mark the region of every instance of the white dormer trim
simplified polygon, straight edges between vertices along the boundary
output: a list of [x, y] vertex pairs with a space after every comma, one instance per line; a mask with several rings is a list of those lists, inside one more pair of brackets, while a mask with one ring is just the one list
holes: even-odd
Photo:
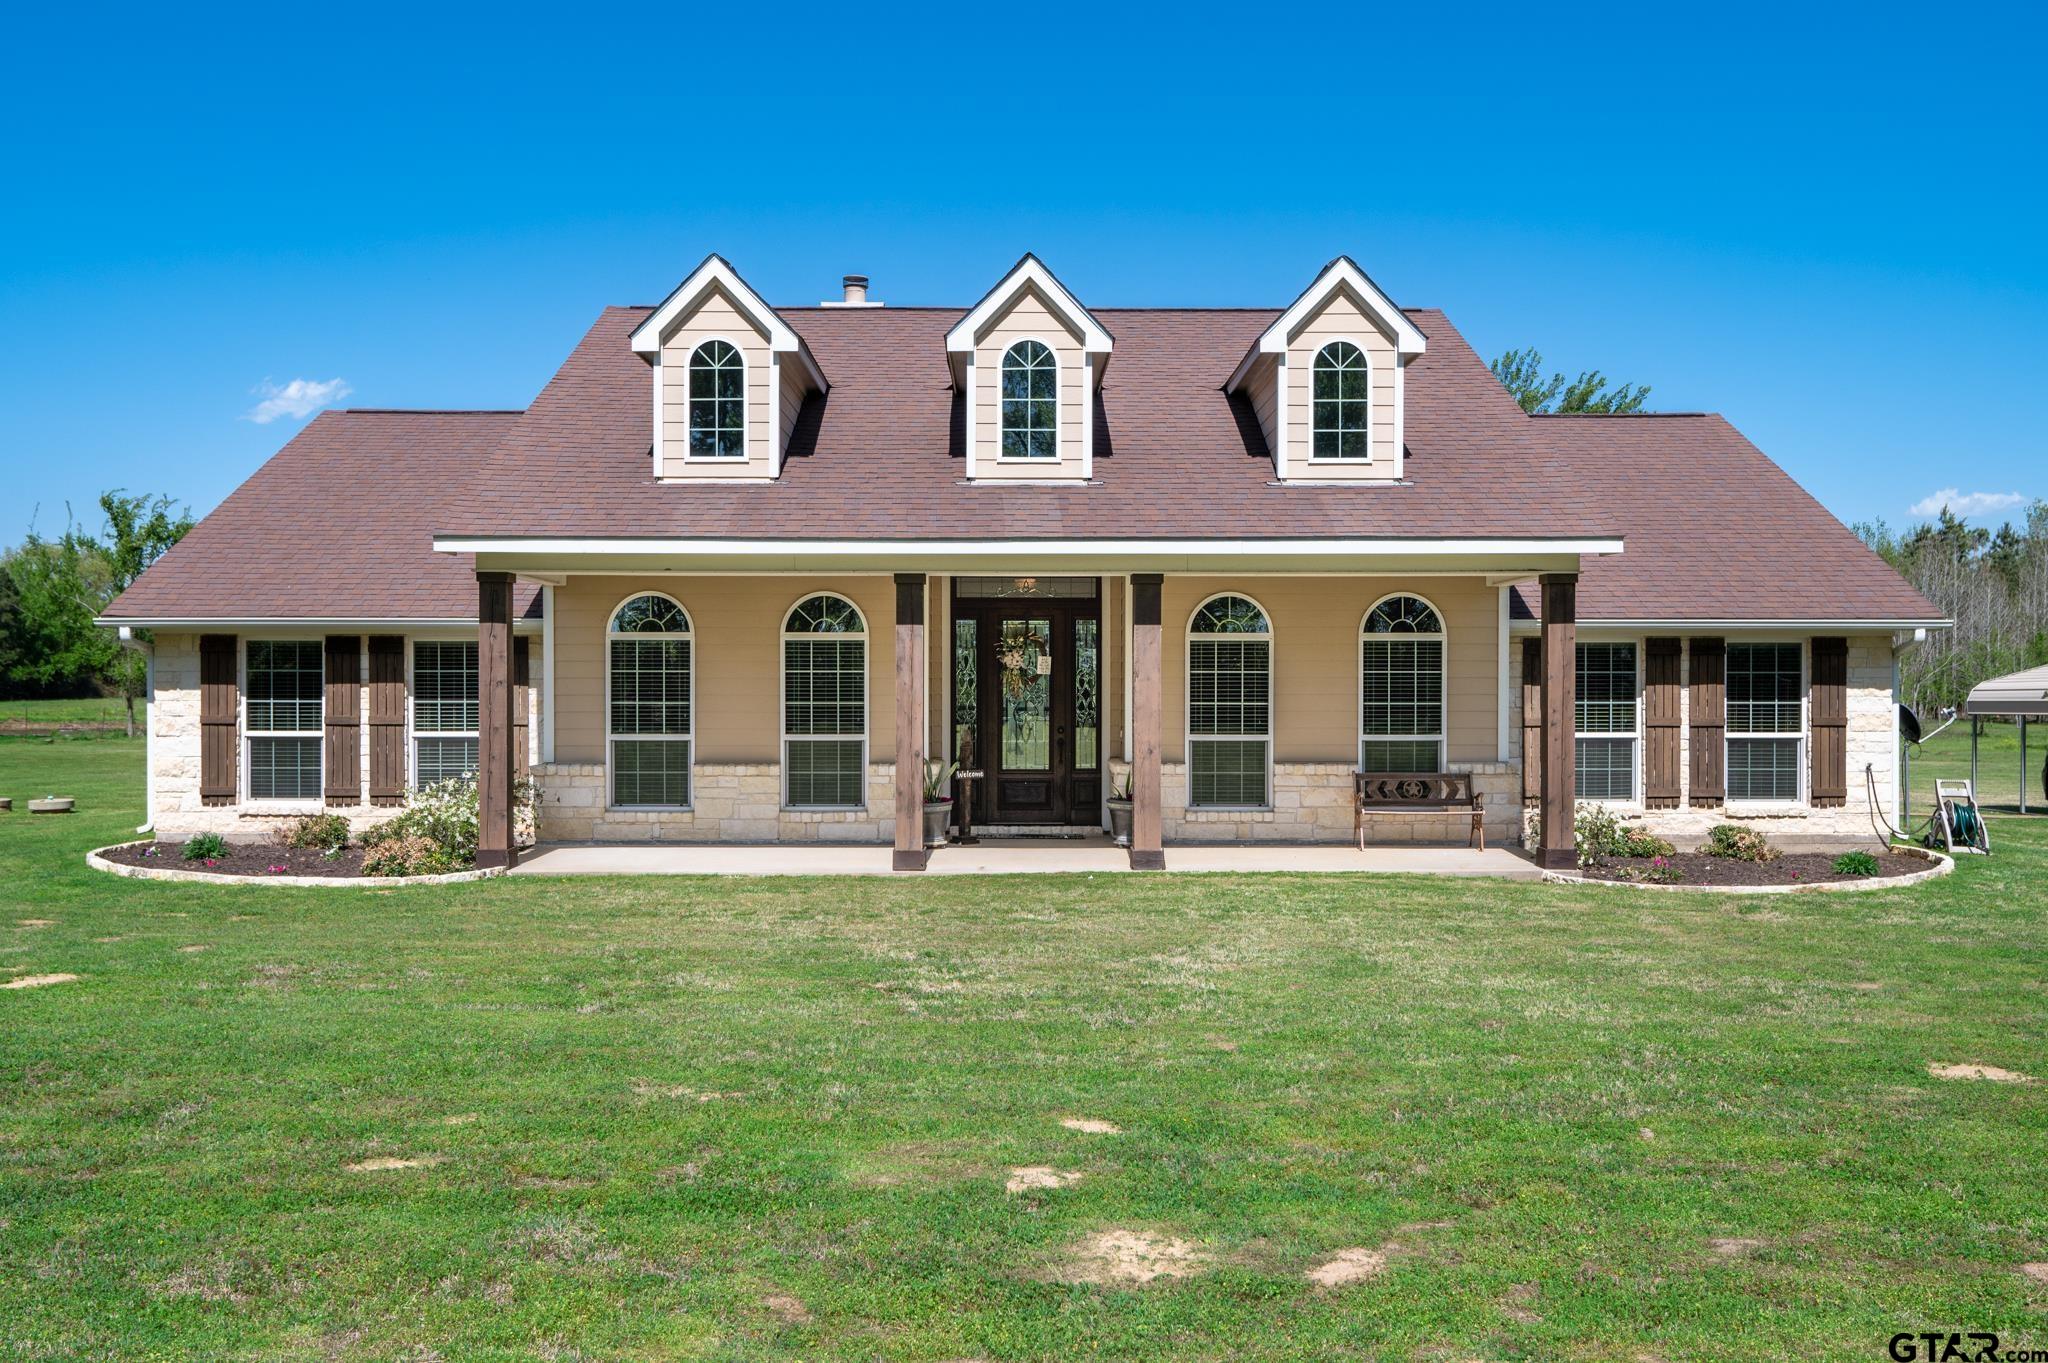
[[[1020, 294], [1033, 288], [1045, 298], [1057, 316], [1082, 337], [1083, 354], [1108, 356], [1113, 348], [1113, 338], [1034, 255], [1027, 253], [946, 335], [946, 349], [957, 380], [964, 383], [966, 364], [984, 332]], [[1091, 365], [1095, 382], [1099, 383], [1104, 365]]]
[[[741, 312], [768, 339], [770, 352], [767, 424], [771, 478], [779, 477], [783, 461], [780, 372], [783, 354], [795, 355], [813, 386], [823, 393], [830, 386], [806, 343], [724, 259], [713, 252], [687, 277], [630, 333], [629, 346], [651, 365], [653, 385], [653, 428], [651, 444], [653, 470], [656, 481], [678, 481], [664, 478], [664, 403], [661, 350], [664, 336], [713, 289], [723, 291]], [[749, 459], [755, 454], [752, 419], [747, 420], [745, 445]], [[721, 337], [741, 351], [743, 367], [746, 347], [730, 337]], [[707, 464], [732, 461], [696, 460]]]
[[[1236, 393], [1259, 363], [1270, 358], [1275, 368], [1274, 425], [1277, 448], [1273, 452], [1277, 479], [1285, 483], [1290, 477], [1287, 434], [1290, 423], [1287, 359], [1290, 345], [1303, 326], [1335, 295], [1347, 292], [1393, 340], [1398, 359], [1392, 405], [1392, 477], [1403, 477], [1405, 458], [1405, 367], [1426, 351], [1426, 336], [1351, 258], [1341, 255], [1324, 267], [1313, 282], [1249, 348], [1224, 386], [1227, 393]], [[1305, 464], [1367, 463], [1372, 461], [1316, 461], [1312, 452]]]

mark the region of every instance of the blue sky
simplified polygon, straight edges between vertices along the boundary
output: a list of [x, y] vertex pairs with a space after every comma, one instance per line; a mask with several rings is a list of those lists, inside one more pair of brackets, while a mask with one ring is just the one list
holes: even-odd
[[119, 484], [211, 507], [304, 423], [293, 412], [338, 380], [355, 406], [519, 407], [532, 398], [604, 303], [656, 302], [707, 250], [725, 253], [773, 303], [814, 303], [859, 270], [887, 302], [966, 305], [1029, 248], [1092, 305], [1284, 304], [1332, 254], [1351, 253], [1403, 304], [1443, 307], [1483, 355], [1533, 344], [1557, 367], [1653, 384], [1652, 406], [1722, 411], [1844, 519], [1913, 520], [1912, 507], [1945, 488], [1985, 498], [2048, 496], [2040, 366], [2048, 345], [2048, 149], [2034, 63], [2048, 32], [2038, 7], [1800, 16], [1787, 7], [1505, 9], [1367, 6], [1230, 11], [756, 9], [618, 5], [571, 32], [569, 10], [182, 11], [167, 7], [17, 19], [0, 58], [0, 182], [12, 204], [0, 216], [0, 544]]

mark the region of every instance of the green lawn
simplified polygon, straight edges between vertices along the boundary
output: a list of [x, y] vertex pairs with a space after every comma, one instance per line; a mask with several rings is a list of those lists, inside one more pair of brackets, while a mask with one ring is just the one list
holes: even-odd
[[[0, 977], [68, 971], [77, 982], [0, 993], [0, 1359], [613, 1360], [716, 1359], [1878, 1359], [1897, 1330], [1996, 1329], [2008, 1345], [2048, 1346], [2048, 1287], [2020, 1269], [2048, 1259], [2048, 1085], [1935, 1080], [1929, 1062], [1977, 1062], [2046, 1077], [2048, 823], [1996, 822], [1997, 855], [1914, 891], [1765, 900], [1484, 882], [1318, 877], [504, 881], [434, 890], [219, 889], [121, 881], [86, 871], [78, 854], [139, 822], [139, 743], [0, 740], [0, 794], [75, 793], [84, 812], [67, 818], [0, 815]], [[1187, 1242], [1199, 1272], [1134, 1288], [1074, 1283], [1086, 1238], [1109, 1230]], [[1376, 1278], [1332, 1291], [1303, 1275], [1347, 1247], [1386, 1254]], [[1025, 1165], [1081, 1174], [1072, 1186], [1011, 1196], [1003, 1182]], [[1070, 1132], [1065, 1117], [1113, 1121], [1121, 1135]], [[379, 1157], [428, 1161], [410, 1169], [350, 1171]]]
[[[1935, 778], [1967, 778], [1970, 774], [1970, 724], [1963, 718], [1931, 741], [1911, 750], [1913, 796], [1912, 808], [1917, 820], [1923, 821], [1932, 807]], [[2016, 812], [2019, 789], [2020, 765], [2018, 725], [1987, 721], [1980, 741], [1977, 792], [1983, 805]], [[2048, 758], [2048, 721], [2028, 726], [2027, 796], [2030, 813], [2048, 812], [2048, 801], [2043, 800], [2042, 771], [2044, 758]]]
[[[93, 697], [76, 699], [42, 700], [0, 700], [0, 725], [11, 721], [39, 725], [80, 724], [125, 725], [125, 703], [120, 697]], [[142, 707], [138, 705], [137, 714], [140, 721]]]

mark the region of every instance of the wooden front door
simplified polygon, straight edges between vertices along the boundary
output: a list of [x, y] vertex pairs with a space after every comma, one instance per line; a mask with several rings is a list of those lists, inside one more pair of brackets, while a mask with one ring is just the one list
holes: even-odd
[[1100, 622], [1096, 601], [1010, 601], [955, 604], [955, 750], [963, 766], [984, 772], [976, 791], [976, 822], [997, 825], [1098, 825], [1100, 817]]

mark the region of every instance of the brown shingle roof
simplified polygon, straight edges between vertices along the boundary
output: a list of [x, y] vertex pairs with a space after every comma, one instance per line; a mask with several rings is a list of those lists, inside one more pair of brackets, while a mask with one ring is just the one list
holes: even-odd
[[1221, 387], [1251, 342], [1280, 314], [1274, 309], [1100, 309], [1096, 314], [1118, 339], [1096, 411], [1095, 485], [1057, 488], [969, 487], [943, 340], [959, 309], [783, 309], [833, 384], [802, 409], [781, 480], [773, 486], [665, 486], [652, 479], [648, 369], [626, 340], [650, 308], [607, 308], [526, 413], [327, 412], [308, 426], [107, 611], [128, 618], [266, 617], [473, 618], [476, 594], [468, 558], [431, 552], [432, 534], [772, 538], [1624, 537], [1622, 556], [1586, 560], [1579, 610], [1585, 619], [1936, 619], [1939, 614], [1721, 417], [1528, 418], [1439, 311], [1407, 310], [1430, 346], [1408, 369], [1406, 482], [1401, 487], [1277, 487], [1255, 416]]
[[[432, 552], [431, 530], [468, 500], [487, 455], [517, 424], [518, 412], [411, 412], [342, 410], [322, 412], [107, 608], [105, 617], [140, 619], [475, 619], [478, 591], [469, 558]], [[514, 604], [523, 612], [532, 607], [538, 591], [522, 583]]]
[[[1563, 416], [1530, 419], [1538, 435], [1573, 472], [1587, 502], [1627, 526], [1623, 555], [1584, 561], [1577, 613], [1586, 620], [1859, 620], [1940, 621], [1943, 612], [1917, 592], [1806, 491], [1721, 416], [1711, 415]], [[1516, 616], [1533, 619], [1538, 598], [1533, 586], [1517, 589]]]

